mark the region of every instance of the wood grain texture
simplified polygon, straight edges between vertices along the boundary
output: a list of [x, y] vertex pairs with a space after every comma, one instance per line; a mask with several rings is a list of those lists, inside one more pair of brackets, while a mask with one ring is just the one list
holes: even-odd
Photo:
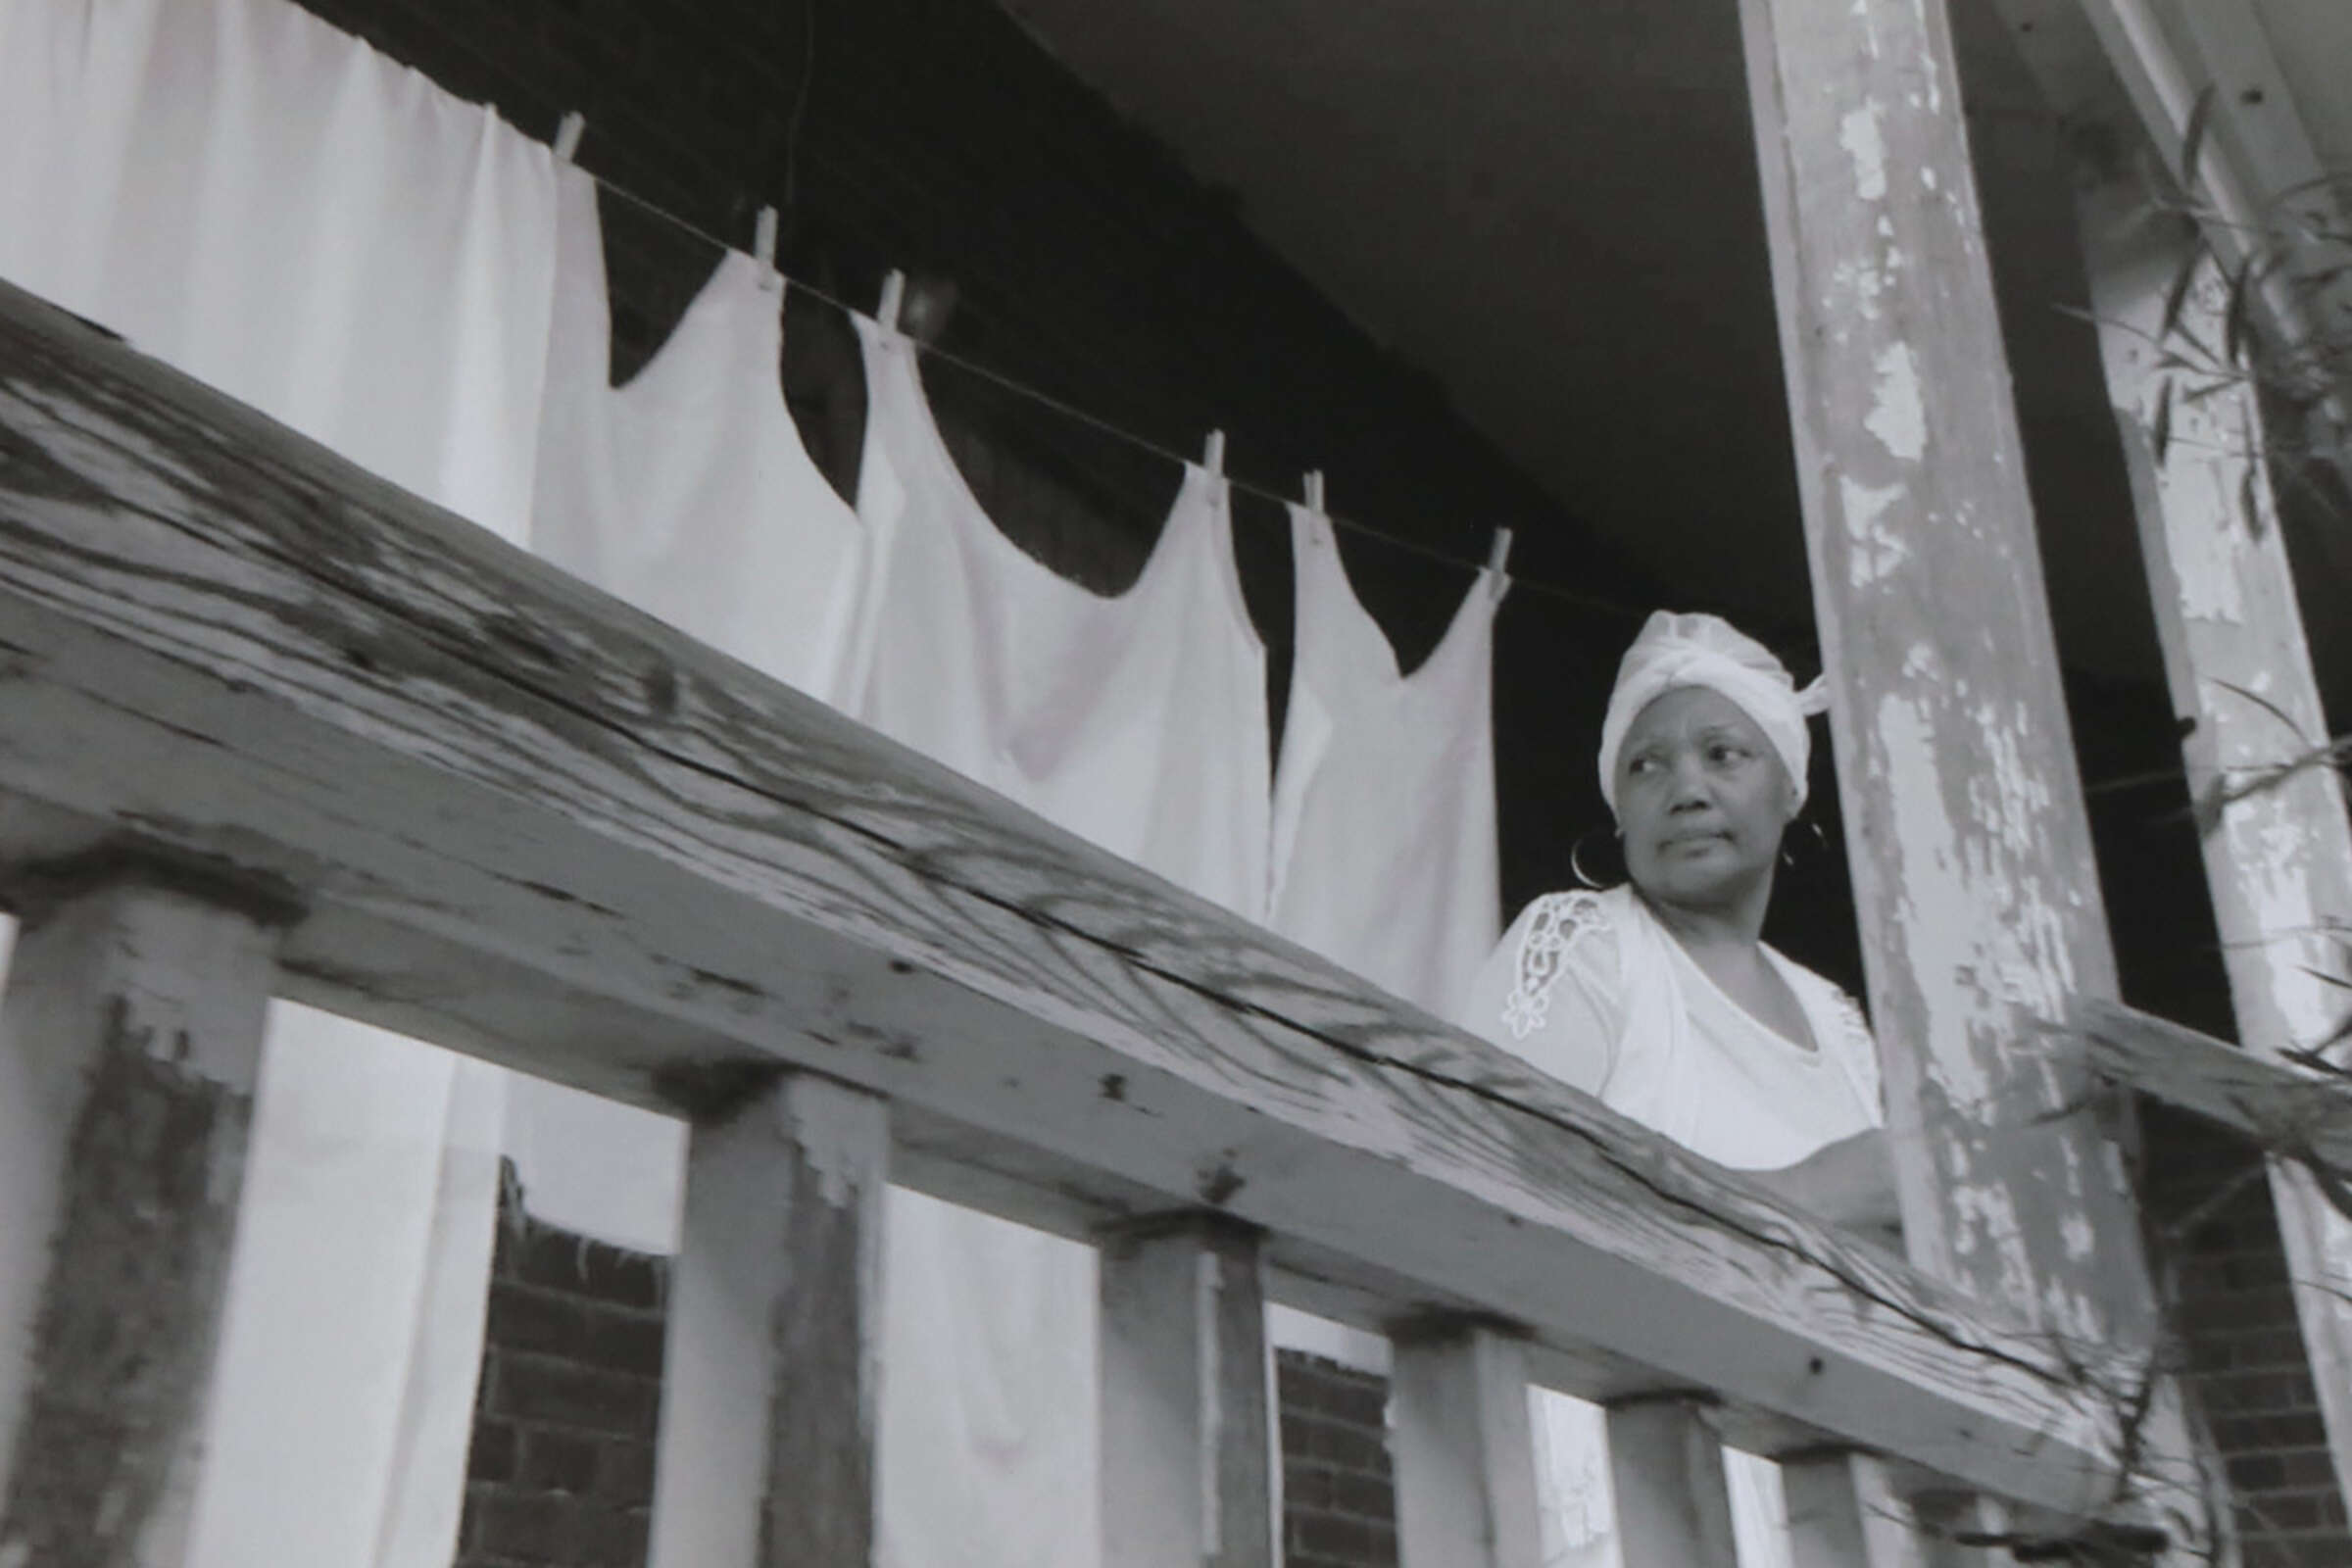
[[1587, 1395], [1706, 1387], [1766, 1445], [1829, 1436], [1892, 1452], [1989, 1491], [2073, 1507], [2099, 1494], [2107, 1413], [2040, 1334], [1824, 1227], [1481, 1043], [1050, 826], [113, 344], [0, 289], [0, 856], [22, 861], [127, 833], [280, 876], [311, 909], [282, 955], [296, 995], [596, 1092], [677, 1109], [711, 1071], [797, 1064], [888, 1096], [895, 1127], [922, 1128], [941, 1194], [1014, 1209], [1024, 1192], [1102, 1216], [1206, 1202], [1265, 1229], [1268, 1249], [1390, 1318], [1427, 1309], [1483, 1313], [1524, 1325], [1544, 1373]]
[[276, 932], [245, 910], [132, 881], [72, 892], [26, 924], [15, 947], [0, 1021], [0, 1168], [9, 1213], [0, 1246], [0, 1562], [98, 1568], [169, 1568], [187, 1559], [268, 999]]
[[2147, 1345], [2155, 1326], [2121, 1159], [2063, 1077], [2049, 1035], [2075, 995], [2114, 996], [2116, 983], [2057, 663], [1956, 74], [1946, 0], [1857, 7], [1848, 0], [1743, 0], [1742, 13], [1791, 419], [1873, 1018], [1883, 1049], [1907, 1247], [1923, 1267], [2013, 1305], [2074, 1344]]
[[2160, 1102], [2234, 1129], [2258, 1146], [2320, 1161], [2337, 1171], [2352, 1172], [2352, 1081], [2262, 1056], [2231, 1044], [2118, 1004], [2085, 1002], [2077, 1014], [2092, 1072]]
[[880, 1232], [889, 1147], [887, 1107], [878, 1097], [808, 1074], [793, 1073], [741, 1095], [742, 1104], [695, 1125], [690, 1140], [685, 1217], [668, 1304], [651, 1559], [656, 1568], [866, 1568], [874, 1561]]
[[1102, 1560], [1129, 1568], [1272, 1568], [1278, 1557], [1273, 1417], [1259, 1234], [1214, 1212], [1148, 1219], [1103, 1236], [1100, 1254]]
[[1543, 1560], [1525, 1346], [1484, 1324], [1457, 1322], [1416, 1324], [1395, 1339], [1393, 1371], [1393, 1440], [1400, 1553], [1407, 1565], [1442, 1564], [1456, 1568], [1539, 1568]]

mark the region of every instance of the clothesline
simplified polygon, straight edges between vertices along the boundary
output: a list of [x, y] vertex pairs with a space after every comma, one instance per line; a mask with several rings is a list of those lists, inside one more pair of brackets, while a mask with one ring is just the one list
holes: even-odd
[[[919, 339], [909, 338], [916, 350], [1107, 436], [1182, 466], [1194, 461], [1185, 455], [997, 370]], [[1377, 540], [1393, 548], [1471, 573], [1486, 571], [1488, 563], [1455, 555], [1325, 511], [1324, 514], [1337, 529]], [[1638, 621], [1644, 620], [1651, 611], [1515, 574], [1508, 577], [1514, 592], [1534, 594], [1584, 610], [1604, 612]], [[606, 176], [581, 169], [599, 188], [683, 232], [724, 250], [743, 252], [741, 247], [692, 222]], [[790, 287], [852, 315], [870, 316], [870, 312], [787, 272], [762, 259]], [[1296, 499], [1228, 474], [1225, 481], [1233, 490], [1279, 505], [1292, 504]]]

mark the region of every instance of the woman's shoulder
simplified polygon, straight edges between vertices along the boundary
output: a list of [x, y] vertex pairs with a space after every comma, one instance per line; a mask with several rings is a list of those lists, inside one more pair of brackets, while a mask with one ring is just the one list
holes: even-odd
[[1501, 1022], [1519, 1040], [1543, 1028], [1557, 980], [1572, 965], [1596, 972], [1614, 972], [1619, 922], [1623, 918], [1621, 890], [1573, 889], [1544, 894], [1524, 908], [1499, 946], [1497, 956], [1508, 954], [1511, 986], [1502, 1004]]

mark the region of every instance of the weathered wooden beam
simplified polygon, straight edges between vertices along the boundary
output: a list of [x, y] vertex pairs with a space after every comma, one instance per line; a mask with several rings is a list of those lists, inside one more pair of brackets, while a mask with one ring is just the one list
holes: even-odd
[[0, 1229], [0, 1563], [171, 1565], [187, 1557], [276, 939], [288, 908], [249, 886], [166, 867], [104, 862], [17, 891], [24, 915], [0, 1006], [0, 1184], [9, 1216]]
[[2006, 1298], [2072, 1343], [2147, 1347], [2155, 1330], [2131, 1199], [2116, 1149], [2083, 1114], [2052, 1057], [2050, 1033], [2073, 995], [2114, 995], [2116, 983], [2063, 696], [1959, 92], [1946, 0], [1856, 5], [1849, 0], [1744, 0], [1742, 9], [1784, 361], [1873, 1017], [1886, 1058], [1888, 1111], [1907, 1245], [1915, 1261], [1990, 1298]]
[[128, 352], [0, 287], [0, 859], [50, 855], [92, 834], [129, 831], [285, 876], [312, 910], [281, 955], [295, 995], [596, 1092], [693, 1114], [714, 1073], [799, 1065], [888, 1096], [894, 1125], [956, 1156], [926, 1165], [942, 1196], [1014, 1211], [1027, 1195], [1111, 1216], [1206, 1203], [1265, 1229], [1269, 1256], [1395, 1317], [1422, 1308], [1491, 1314], [1524, 1326], [1546, 1375], [1589, 1396], [1667, 1386], [1714, 1389], [1761, 1446], [1831, 1437], [1894, 1453], [1991, 1492], [2073, 1508], [2103, 1496], [2108, 1411], [2038, 1334], [1806, 1217], [1490, 1047], [1075, 839]]
[[1738, 1568], [1739, 1562], [1721, 1434], [1704, 1403], [1668, 1396], [1609, 1407], [1606, 1423], [1618, 1535], [1624, 1568]]
[[1103, 1236], [1100, 1260], [1102, 1560], [1129, 1568], [1271, 1568], [1278, 1559], [1273, 1416], [1259, 1233], [1214, 1212], [1150, 1218]]
[[2298, 1160], [2315, 1161], [2352, 1177], [2352, 1078], [2332, 1076], [2265, 1056], [2197, 1031], [2118, 1004], [2086, 1002], [2077, 1009], [2077, 1022], [2086, 1045], [2090, 1069], [2102, 1078], [2235, 1131], [2256, 1148]]
[[888, 1107], [878, 1097], [808, 1073], [792, 1074], [711, 1087], [734, 1104], [712, 1103], [691, 1134], [683, 1229], [668, 1302], [650, 1562], [657, 1568], [863, 1568], [874, 1560], [880, 1229], [889, 1150]]
[[1394, 1337], [1392, 1381], [1393, 1440], [1399, 1549], [1405, 1568], [1539, 1568], [1542, 1559], [1526, 1349], [1520, 1339], [1473, 1321], [1444, 1320], [1403, 1325]]

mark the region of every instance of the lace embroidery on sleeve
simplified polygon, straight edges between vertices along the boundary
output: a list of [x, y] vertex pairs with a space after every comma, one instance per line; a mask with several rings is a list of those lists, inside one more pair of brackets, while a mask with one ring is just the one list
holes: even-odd
[[1548, 894], [1538, 900], [1518, 950], [1514, 984], [1503, 1004], [1501, 1020], [1516, 1040], [1524, 1040], [1544, 1025], [1555, 984], [1570, 947], [1585, 931], [1604, 927], [1608, 919], [1597, 897], [1589, 891]]

